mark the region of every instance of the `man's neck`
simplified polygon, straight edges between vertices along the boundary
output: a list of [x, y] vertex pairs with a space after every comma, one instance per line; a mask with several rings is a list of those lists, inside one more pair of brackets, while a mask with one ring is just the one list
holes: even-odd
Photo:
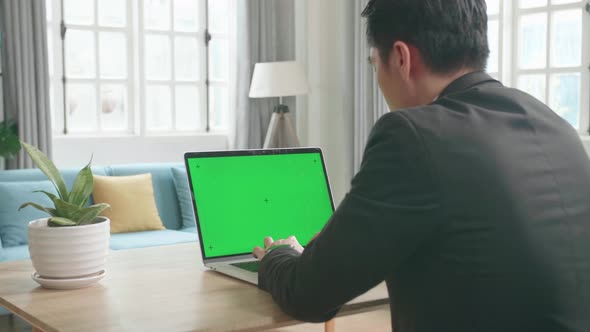
[[420, 104], [425, 105], [429, 104], [436, 100], [445, 89], [453, 82], [459, 78], [476, 70], [468, 68], [464, 68], [450, 74], [441, 75], [439, 74], [433, 74], [429, 75], [423, 79], [419, 87], [420, 89]]

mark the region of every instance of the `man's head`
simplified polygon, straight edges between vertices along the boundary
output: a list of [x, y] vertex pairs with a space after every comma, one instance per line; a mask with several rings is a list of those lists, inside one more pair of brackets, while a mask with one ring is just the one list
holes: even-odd
[[367, 19], [367, 34], [370, 45], [373, 47], [371, 59], [376, 69], [379, 84], [392, 110], [417, 106], [429, 103], [454, 79], [468, 72], [484, 70], [489, 54], [487, 35], [487, 17], [485, 0], [371, 0], [361, 15]]

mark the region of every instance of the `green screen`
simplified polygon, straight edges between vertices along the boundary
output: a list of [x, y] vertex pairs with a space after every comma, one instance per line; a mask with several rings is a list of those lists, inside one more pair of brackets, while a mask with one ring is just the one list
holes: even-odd
[[320, 231], [333, 213], [329, 190], [320, 153], [301, 153], [296, 154], [234, 156], [189, 158], [188, 163], [190, 178], [195, 201], [205, 256], [208, 258], [250, 253], [255, 245], [262, 245], [263, 238], [270, 235], [275, 239], [285, 238], [294, 234], [302, 245], [306, 245], [315, 234]]

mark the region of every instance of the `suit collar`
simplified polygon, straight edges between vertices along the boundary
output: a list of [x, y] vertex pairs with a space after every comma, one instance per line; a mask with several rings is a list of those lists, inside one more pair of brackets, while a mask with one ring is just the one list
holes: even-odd
[[445, 96], [459, 92], [464, 91], [477, 85], [490, 82], [496, 82], [502, 84], [490, 76], [486, 73], [482, 71], [478, 71], [476, 72], [472, 72], [460, 77], [448, 85], [439, 96], [439, 98], [445, 97]]

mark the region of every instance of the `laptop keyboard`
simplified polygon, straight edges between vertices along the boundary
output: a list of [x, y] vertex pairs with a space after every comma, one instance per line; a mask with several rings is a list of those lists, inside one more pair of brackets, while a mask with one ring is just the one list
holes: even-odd
[[233, 266], [252, 272], [258, 272], [259, 262], [257, 261], [252, 261], [248, 262], [244, 262], [231, 264]]

